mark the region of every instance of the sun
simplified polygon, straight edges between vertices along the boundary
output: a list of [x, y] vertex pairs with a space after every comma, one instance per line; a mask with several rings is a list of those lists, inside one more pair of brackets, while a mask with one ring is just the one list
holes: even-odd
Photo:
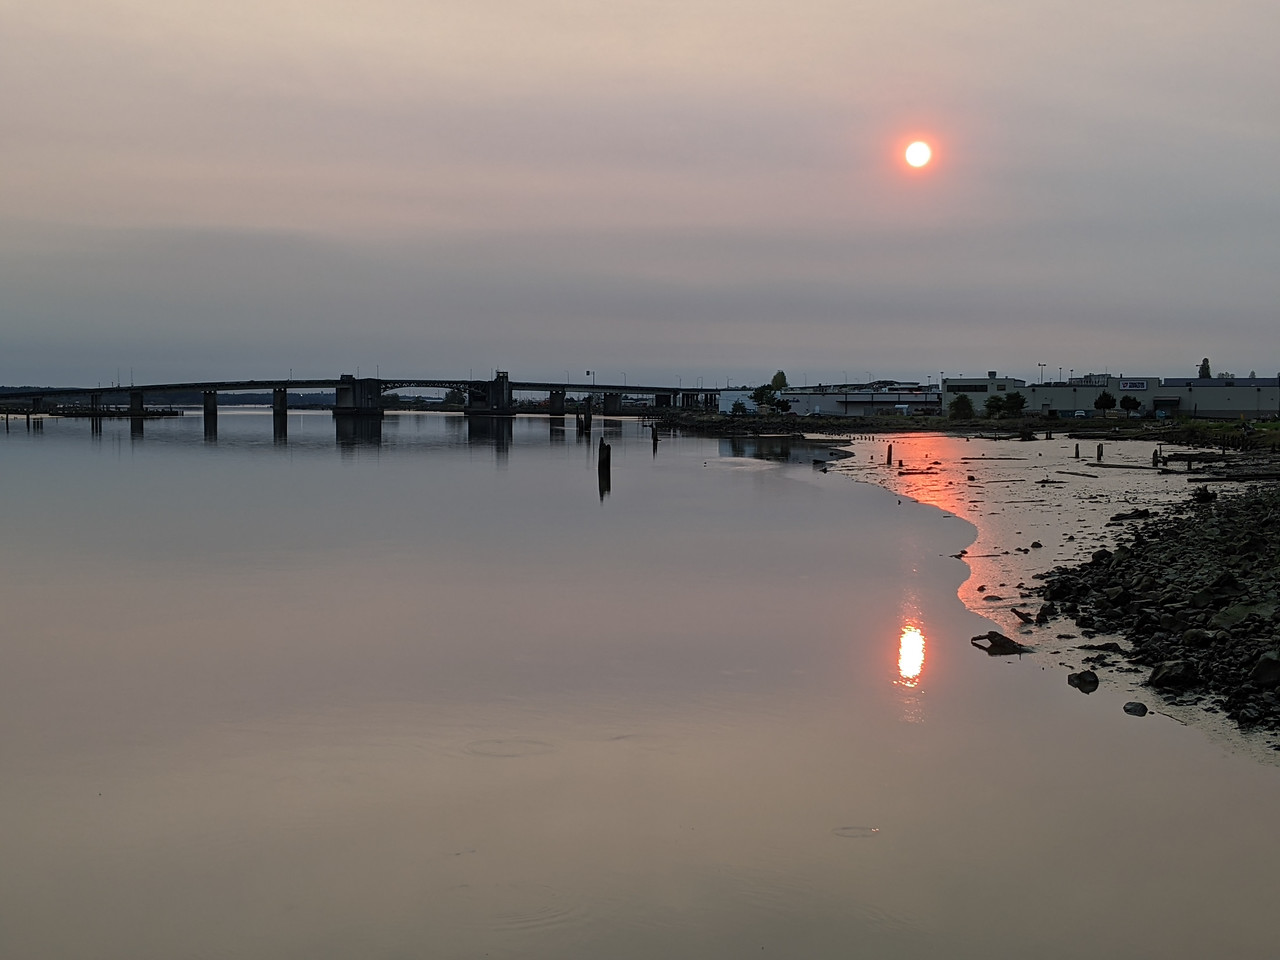
[[925, 166], [930, 162], [932, 155], [932, 151], [929, 145], [922, 141], [915, 141], [906, 148], [905, 154], [905, 158], [908, 164], [913, 167], [918, 168]]

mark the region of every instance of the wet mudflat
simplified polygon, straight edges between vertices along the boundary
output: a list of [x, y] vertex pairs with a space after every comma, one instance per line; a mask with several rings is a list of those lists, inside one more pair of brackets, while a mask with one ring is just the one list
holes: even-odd
[[327, 414], [292, 415], [287, 445], [270, 442], [270, 414], [222, 414], [217, 444], [204, 443], [198, 417], [147, 425], [144, 437], [107, 423], [99, 440], [73, 421], [0, 437], [6, 473], [5, 536], [0, 552], [5, 668], [0, 675], [0, 897], [6, 905], [0, 952], [12, 956], [477, 957], [999, 956], [1261, 956], [1271, 948], [1280, 775], [1162, 716], [1130, 717], [1107, 688], [1085, 698], [1032, 660], [986, 658], [968, 643], [993, 625], [957, 600], [975, 530], [959, 517], [804, 465], [733, 455], [714, 440], [666, 437], [655, 450], [639, 425], [607, 421], [613, 482], [601, 498], [595, 444], [533, 417], [496, 430], [433, 414], [389, 417], [380, 442], [338, 446]]

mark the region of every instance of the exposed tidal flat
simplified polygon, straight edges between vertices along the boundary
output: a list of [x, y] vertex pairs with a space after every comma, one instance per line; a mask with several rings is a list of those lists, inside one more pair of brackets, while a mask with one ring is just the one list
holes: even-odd
[[[1039, 658], [986, 658], [968, 640], [994, 627], [1016, 635], [1002, 604], [977, 599], [1009, 580], [1038, 536], [1047, 560], [1086, 559], [1096, 545], [1048, 539], [1013, 482], [942, 502], [849, 482], [884, 456], [883, 440], [859, 441], [826, 473], [726, 440], [666, 435], [655, 449], [636, 423], [604, 421], [613, 452], [611, 493], [599, 496], [595, 436], [584, 442], [544, 418], [517, 418], [506, 433], [427, 413], [388, 417], [380, 444], [337, 445], [327, 414], [291, 414], [288, 444], [272, 444], [270, 414], [223, 416], [217, 443], [204, 443], [197, 417], [147, 425], [144, 437], [108, 423], [99, 439], [72, 421], [0, 436], [7, 501], [0, 571], [5, 611], [0, 699], [1, 954], [6, 956], [465, 957], [922, 957], [1267, 956], [1271, 949], [1280, 772], [1164, 716], [1127, 717], [1109, 684], [1085, 698]], [[979, 507], [1010, 527], [1000, 550], [985, 547]], [[1081, 517], [1114, 509], [1052, 486]], [[1012, 444], [957, 443], [1003, 456]]]
[[[998, 621], [1024, 650], [1060, 667], [1072, 684], [1089, 693], [1099, 684], [1098, 674], [1183, 721], [1199, 725], [1264, 762], [1279, 763], [1280, 589], [1275, 534], [1280, 515], [1274, 480], [1260, 485], [1233, 482], [1232, 477], [1271, 476], [1277, 465], [1269, 450], [1218, 455], [1198, 448], [1136, 440], [1106, 440], [1081, 457], [1081, 442], [1069, 436], [1009, 444], [978, 438], [922, 433], [895, 437], [867, 436], [847, 447], [850, 458], [832, 464], [840, 473], [865, 478], [967, 517], [978, 528], [978, 541], [963, 553], [974, 574], [960, 592], [970, 607]], [[1145, 701], [1130, 702], [1136, 714], [1148, 709]], [[1191, 474], [1188, 460], [1209, 461]]]

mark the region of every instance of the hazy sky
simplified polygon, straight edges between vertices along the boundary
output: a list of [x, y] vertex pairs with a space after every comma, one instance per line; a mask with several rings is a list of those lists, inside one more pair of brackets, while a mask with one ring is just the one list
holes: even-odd
[[[795, 382], [984, 372], [1038, 378], [1040, 369], [1189, 376], [1206, 354], [1216, 369], [1280, 371], [1280, 3], [1258, 2], [945, 0], [628, 0], [467, 0], [0, 0], [0, 383], [83, 383], [180, 379], [364, 374], [440, 376], [505, 367], [518, 379], [584, 374], [633, 382], [760, 381], [782, 366]], [[900, 155], [914, 137], [933, 143], [935, 163], [912, 173]]]

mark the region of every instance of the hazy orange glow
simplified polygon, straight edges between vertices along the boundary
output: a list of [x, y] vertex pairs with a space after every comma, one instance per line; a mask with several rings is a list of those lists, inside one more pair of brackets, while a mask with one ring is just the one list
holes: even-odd
[[919, 628], [910, 624], [903, 626], [900, 643], [898, 666], [901, 684], [910, 687], [916, 686], [922, 672], [925, 655], [925, 640]]
[[917, 168], [922, 167], [930, 162], [932, 155], [932, 150], [930, 146], [923, 141], [915, 141], [906, 148], [905, 154], [905, 158], [908, 164]]

